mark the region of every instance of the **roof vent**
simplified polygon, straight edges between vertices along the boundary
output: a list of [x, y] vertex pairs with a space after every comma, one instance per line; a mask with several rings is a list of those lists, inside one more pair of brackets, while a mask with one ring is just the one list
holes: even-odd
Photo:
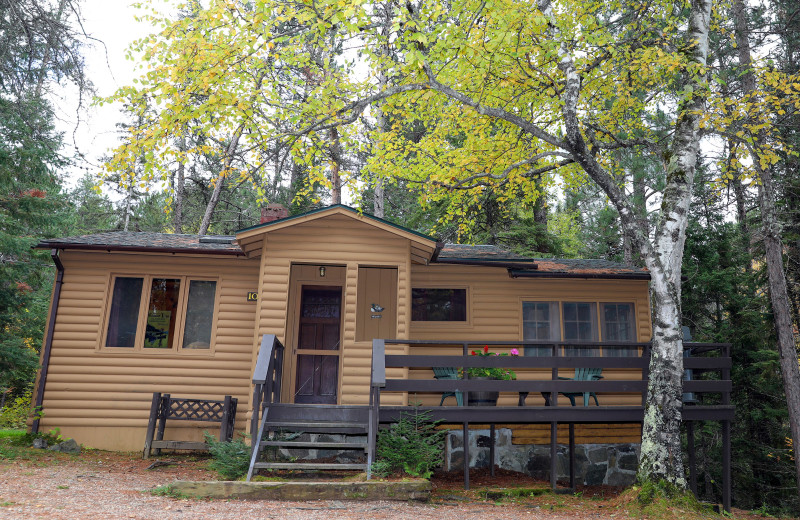
[[207, 235], [199, 237], [199, 243], [214, 244], [233, 244], [235, 237], [233, 236], [222, 236]]

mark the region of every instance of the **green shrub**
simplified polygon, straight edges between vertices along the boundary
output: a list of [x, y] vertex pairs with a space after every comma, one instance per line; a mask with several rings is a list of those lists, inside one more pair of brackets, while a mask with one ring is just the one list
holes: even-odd
[[431, 420], [430, 412], [420, 412], [416, 407], [412, 413], [401, 412], [400, 420], [388, 429], [380, 432], [377, 441], [377, 461], [373, 464], [372, 469], [378, 475], [385, 476], [398, 471], [402, 471], [411, 476], [426, 478], [430, 477], [433, 469], [441, 463], [446, 431], [436, 429], [439, 423]]
[[27, 419], [30, 412], [32, 392], [33, 391], [29, 390], [20, 396], [14, 399], [0, 410], [0, 428], [17, 429], [21, 429], [25, 428]]
[[246, 475], [249, 468], [251, 449], [242, 439], [233, 440], [229, 442], [220, 442], [207, 432], [204, 432], [205, 441], [209, 446], [209, 451], [212, 457], [209, 468], [219, 473], [222, 478], [226, 480], [236, 480]]

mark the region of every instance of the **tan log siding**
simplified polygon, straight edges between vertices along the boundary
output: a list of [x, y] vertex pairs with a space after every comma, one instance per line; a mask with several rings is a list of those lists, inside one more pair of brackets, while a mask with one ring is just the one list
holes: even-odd
[[[404, 299], [409, 292], [408, 283], [409, 241], [364, 223], [342, 216], [331, 216], [266, 233], [262, 255], [262, 283], [260, 289], [260, 305], [257, 344], [263, 334], [276, 334], [281, 341], [286, 341], [290, 275], [292, 264], [337, 265], [346, 267], [342, 334], [343, 338], [339, 403], [344, 404], [368, 404], [372, 342], [356, 342], [355, 337], [358, 273], [358, 266], [389, 266], [398, 268], [398, 294]], [[401, 301], [398, 311], [398, 336], [408, 331], [407, 313]], [[291, 401], [293, 391], [284, 386], [284, 399]], [[287, 345], [287, 358], [286, 369], [290, 370], [291, 345]], [[403, 402], [396, 399], [388, 402]]]
[[[43, 431], [59, 426], [63, 435], [73, 437], [87, 446], [109, 449], [140, 450], [143, 445], [152, 393], [158, 391], [181, 397], [220, 399], [227, 394], [239, 399], [236, 428], [243, 431], [249, 402], [250, 363], [256, 304], [246, 302], [246, 293], [257, 288], [258, 261], [215, 256], [185, 256], [65, 251], [60, 255], [65, 268], [61, 299], [56, 322], [43, 406], [45, 413], [40, 423]], [[112, 351], [99, 348], [109, 281], [113, 273], [207, 276], [219, 279], [219, 304], [213, 354], [198, 351], [183, 354]], [[202, 430], [218, 431], [218, 425], [210, 423], [178, 422], [167, 428], [166, 438], [200, 438]]]
[[[571, 279], [513, 279], [508, 276], [506, 269], [439, 264], [427, 266], [411, 265], [412, 280], [411, 287], [468, 287], [468, 322], [464, 323], [411, 322], [410, 339], [489, 341], [522, 341], [522, 301], [570, 301], [631, 302], [635, 303], [636, 327], [639, 341], [649, 341], [651, 332], [648, 285], [646, 281]], [[605, 394], [600, 396], [601, 405], [641, 405], [640, 394]], [[416, 347], [411, 349], [411, 354], [460, 354], [461, 346], [449, 347]], [[631, 439], [640, 434], [639, 425], [633, 425], [622, 435], [610, 435], [587, 442], [612, 442], [620, 438]], [[607, 380], [638, 378], [639, 374], [605, 370], [603, 376]], [[441, 395], [419, 394], [414, 399], [426, 404], [438, 404]], [[549, 379], [551, 374], [542, 372], [517, 373], [520, 379]], [[516, 406], [518, 395], [509, 393], [501, 395], [499, 405]], [[411, 371], [411, 378], [433, 378], [430, 370]], [[543, 398], [533, 393], [526, 402], [530, 405], [543, 405]], [[559, 405], [570, 404], [563, 395], [559, 400]], [[566, 370], [562, 375], [571, 376], [572, 370]], [[596, 434], [601, 430], [590, 430]], [[455, 401], [450, 399], [448, 405]]]

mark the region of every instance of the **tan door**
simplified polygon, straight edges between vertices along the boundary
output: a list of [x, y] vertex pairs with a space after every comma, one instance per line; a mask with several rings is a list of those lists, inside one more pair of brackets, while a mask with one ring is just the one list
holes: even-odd
[[394, 339], [397, 335], [397, 301], [398, 269], [393, 267], [360, 267], [358, 271], [358, 287], [356, 325], [356, 341], [370, 341], [374, 339]]
[[294, 366], [296, 367], [294, 397], [294, 403], [337, 404], [337, 397], [339, 362], [341, 347], [341, 314], [342, 288], [338, 286], [303, 286], [301, 292], [301, 301], [298, 330], [298, 339]]

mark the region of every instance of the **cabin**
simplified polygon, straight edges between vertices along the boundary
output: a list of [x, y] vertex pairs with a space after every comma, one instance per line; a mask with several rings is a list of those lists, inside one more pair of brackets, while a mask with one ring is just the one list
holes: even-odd
[[[218, 400], [228, 395], [238, 401], [233, 430], [255, 435], [269, 408], [276, 413], [279, 405], [308, 417], [318, 410], [354, 409], [373, 410], [375, 427], [412, 404], [436, 410], [454, 430], [448, 443], [449, 465], [486, 463], [481, 436], [491, 431], [491, 460], [498, 462], [494, 440], [503, 435], [507, 467], [554, 477], [564, 453], [549, 450], [552, 445], [579, 445], [579, 478], [596, 483], [630, 482], [636, 467], [651, 326], [647, 270], [604, 260], [527, 259], [496, 246], [441, 244], [436, 239], [340, 204], [289, 218], [282, 207], [271, 206], [262, 211], [262, 222], [228, 237], [116, 232], [44, 240], [36, 247], [50, 249], [57, 271], [35, 400], [43, 412], [32, 426], [43, 431], [55, 428], [84, 445], [107, 450], [141, 451], [147, 432], [154, 392], [201, 400]], [[464, 374], [487, 359], [491, 366], [514, 369], [512, 381], [472, 381]], [[201, 441], [205, 423], [167, 422], [166, 437]], [[501, 391], [489, 417], [486, 407], [473, 413], [471, 389]], [[577, 369], [600, 368], [590, 394], [574, 377]], [[436, 379], [434, 368], [449, 368], [452, 377]], [[503, 356], [472, 356], [485, 348]], [[574, 407], [567, 403], [569, 392], [578, 398]]]

